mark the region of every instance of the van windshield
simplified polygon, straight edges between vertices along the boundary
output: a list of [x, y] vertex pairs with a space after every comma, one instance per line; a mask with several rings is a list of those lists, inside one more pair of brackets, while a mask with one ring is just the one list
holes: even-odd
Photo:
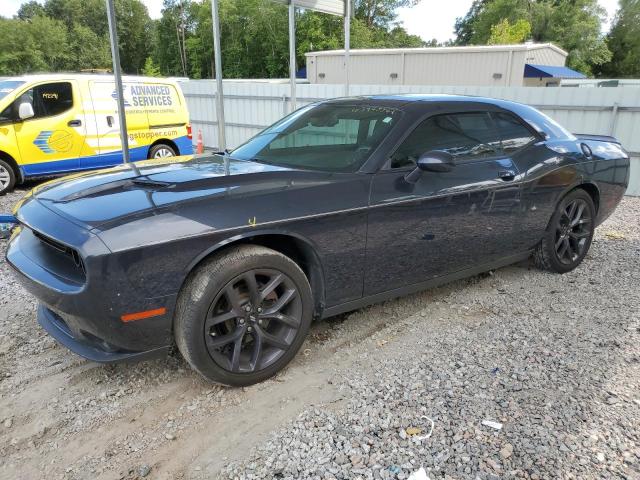
[[17, 88], [25, 83], [24, 81], [12, 80], [5, 80], [0, 82], [0, 99], [4, 98], [7, 95]]

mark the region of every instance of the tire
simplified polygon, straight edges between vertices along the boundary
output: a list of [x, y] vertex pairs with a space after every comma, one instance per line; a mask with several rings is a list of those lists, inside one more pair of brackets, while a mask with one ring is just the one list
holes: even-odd
[[12, 166], [4, 160], [0, 159], [0, 195], [3, 195], [12, 191], [15, 186], [16, 182], [16, 174]]
[[[230, 386], [248, 386], [269, 378], [285, 367], [294, 357], [305, 340], [312, 320], [313, 302], [311, 289], [305, 274], [296, 263], [281, 253], [261, 246], [243, 245], [214, 256], [196, 269], [188, 278], [179, 296], [174, 321], [174, 334], [178, 348], [183, 356], [192, 367], [208, 380]], [[255, 281], [253, 291], [249, 285]]]
[[586, 255], [591, 244], [595, 228], [596, 213], [592, 198], [587, 192], [581, 189], [577, 189], [568, 193], [559, 203], [552, 216], [543, 238], [534, 252], [534, 261], [539, 268], [558, 273], [566, 273], [576, 268], [582, 261]]
[[148, 157], [149, 159], [160, 158], [165, 158], [170, 157], [177, 156], [177, 152], [176, 152], [175, 148], [170, 145], [164, 143], [160, 143], [153, 146], [149, 151]]

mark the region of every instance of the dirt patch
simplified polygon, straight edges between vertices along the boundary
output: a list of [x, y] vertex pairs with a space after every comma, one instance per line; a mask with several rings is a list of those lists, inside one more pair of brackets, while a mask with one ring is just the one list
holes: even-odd
[[[191, 370], [176, 352], [160, 360], [103, 367], [83, 360], [57, 344], [35, 322], [35, 301], [21, 288], [2, 257], [0, 273], [0, 478], [193, 478], [230, 477], [263, 478], [292, 471], [291, 478], [355, 478], [361, 464], [343, 459], [330, 432], [340, 431], [344, 438], [357, 431], [358, 462], [366, 460], [377, 439], [364, 440], [367, 429], [379, 424], [376, 415], [388, 416], [391, 427], [411, 407], [399, 399], [414, 394], [413, 383], [422, 382], [426, 409], [449, 404], [448, 417], [440, 413], [435, 442], [422, 452], [421, 462], [403, 465], [393, 456], [406, 445], [396, 443], [396, 432], [379, 447], [379, 456], [364, 470], [380, 472], [379, 478], [401, 478], [420, 463], [431, 468], [431, 476], [501, 475], [509, 469], [524, 478], [565, 476], [567, 466], [576, 465], [585, 476], [633, 475], [638, 456], [639, 365], [638, 338], [638, 293], [640, 246], [638, 219], [640, 199], [626, 199], [613, 217], [599, 229], [596, 241], [583, 267], [564, 277], [531, 270], [526, 263], [344, 315], [314, 325], [309, 338], [292, 364], [274, 379], [249, 388], [231, 389], [208, 384]], [[519, 425], [507, 442], [485, 440], [504, 455], [491, 457], [483, 451], [452, 448], [466, 438], [463, 423], [478, 424], [482, 395], [518, 416]], [[316, 448], [324, 463], [320, 470], [295, 470]], [[597, 451], [583, 443], [583, 434], [598, 425], [601, 434], [593, 444], [613, 442]], [[0, 211], [6, 211], [24, 191], [0, 198]], [[534, 441], [546, 435], [558, 440], [571, 453], [558, 457], [554, 440]], [[492, 398], [491, 387], [501, 380], [511, 393]], [[354, 420], [355, 410], [369, 416], [369, 428]], [[541, 403], [562, 411], [561, 416], [539, 410]], [[561, 380], [571, 374], [589, 387]], [[276, 446], [286, 453], [286, 462], [273, 455]], [[573, 398], [585, 402], [585, 409], [574, 410]], [[377, 403], [387, 388], [388, 407]], [[589, 395], [598, 397], [597, 405], [588, 402]], [[609, 362], [607, 369], [594, 362]]]

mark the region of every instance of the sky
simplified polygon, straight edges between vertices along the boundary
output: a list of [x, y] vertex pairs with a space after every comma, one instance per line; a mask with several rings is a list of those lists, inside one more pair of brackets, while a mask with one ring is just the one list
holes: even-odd
[[[418, 35], [427, 41], [435, 38], [441, 42], [454, 38], [453, 28], [457, 17], [462, 17], [468, 12], [473, 0], [422, 0], [419, 4], [413, 7], [400, 9], [398, 18], [410, 34]], [[618, 0], [598, 0], [599, 4], [606, 9], [609, 22], [604, 27], [605, 32], [609, 30], [609, 23], [618, 7]]]
[[[403, 24], [409, 33], [421, 36], [425, 41], [434, 38], [441, 42], [454, 38], [453, 29], [456, 18], [465, 15], [473, 0], [422, 0], [417, 6], [400, 9], [398, 18]], [[0, 15], [6, 17], [12, 17], [17, 11], [19, 7], [26, 0], [0, 0]], [[160, 18], [163, 0], [141, 0], [147, 7], [152, 18]], [[609, 22], [617, 9], [618, 0], [597, 0], [607, 11]], [[609, 23], [603, 29], [608, 32]]]

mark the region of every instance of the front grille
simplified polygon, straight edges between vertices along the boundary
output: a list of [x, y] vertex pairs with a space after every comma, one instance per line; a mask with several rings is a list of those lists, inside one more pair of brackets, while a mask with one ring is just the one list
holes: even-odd
[[35, 263], [41, 266], [49, 272], [57, 276], [71, 284], [78, 286], [86, 283], [86, 272], [85, 265], [78, 251], [73, 248], [58, 241], [38, 231], [25, 227], [20, 234], [21, 242], [21, 248], [25, 254]]
[[84, 274], [85, 270], [84, 265], [80, 256], [76, 250], [61, 243], [37, 231], [32, 230], [33, 234], [37, 238], [45, 245], [66, 256], [70, 257], [76, 267], [81, 269]]

